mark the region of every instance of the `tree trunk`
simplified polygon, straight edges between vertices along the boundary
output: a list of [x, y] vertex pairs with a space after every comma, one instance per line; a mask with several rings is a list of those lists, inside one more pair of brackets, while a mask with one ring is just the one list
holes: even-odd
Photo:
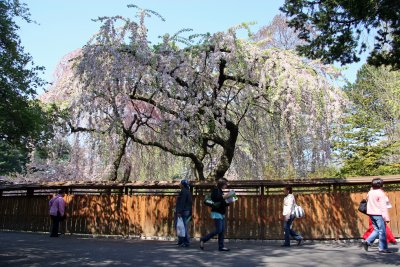
[[116, 181], [118, 177], [118, 170], [120, 166], [122, 158], [125, 153], [125, 151], [128, 139], [128, 136], [124, 134], [121, 134], [122, 136], [119, 142], [118, 150], [115, 156], [115, 158], [112, 165], [112, 169], [110, 173], [109, 180], [112, 181]]
[[233, 122], [227, 121], [226, 124], [227, 129], [229, 132], [229, 136], [228, 140], [225, 141], [223, 145], [223, 153], [217, 165], [210, 174], [208, 178], [211, 180], [217, 180], [224, 177], [225, 174], [228, 170], [229, 169], [233, 159], [234, 155], [237, 138], [239, 133], [239, 129], [238, 125], [234, 124]]

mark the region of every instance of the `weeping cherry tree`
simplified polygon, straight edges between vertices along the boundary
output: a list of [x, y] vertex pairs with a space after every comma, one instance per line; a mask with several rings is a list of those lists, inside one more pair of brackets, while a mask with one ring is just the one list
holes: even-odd
[[[185, 31], [172, 35], [164, 35], [161, 43], [151, 46], [147, 35], [148, 31], [144, 22], [146, 17], [152, 14], [162, 18], [157, 13], [139, 9], [137, 21], [118, 16], [98, 18], [102, 23], [99, 33], [85, 45], [76, 61], [75, 70], [79, 79], [79, 97], [75, 99], [71, 109], [72, 119], [70, 125], [73, 132], [105, 133], [118, 144], [110, 170], [110, 180], [116, 180], [121, 160], [130, 142], [158, 148], [175, 156], [190, 159], [198, 180], [213, 180], [223, 177], [231, 166], [242, 124], [251, 121], [256, 111], [274, 119], [291, 134], [299, 134], [296, 129], [307, 129], [302, 135], [317, 136], [328, 139], [332, 123], [339, 118], [343, 99], [339, 90], [333, 86], [330, 81], [335, 72], [318, 62], [306, 62], [293, 52], [276, 49], [261, 49], [251, 42], [238, 38], [237, 32], [247, 26], [240, 26], [210, 35], [198, 35], [185, 38], [181, 36]], [[266, 129], [271, 125], [263, 125]]]

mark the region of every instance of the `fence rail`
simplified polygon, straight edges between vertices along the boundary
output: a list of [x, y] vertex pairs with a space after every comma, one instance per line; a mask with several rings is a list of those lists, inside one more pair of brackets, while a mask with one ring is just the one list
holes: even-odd
[[[48, 214], [48, 201], [57, 189], [64, 188], [68, 193], [65, 198], [67, 205], [67, 219], [63, 224], [65, 232], [100, 235], [115, 235], [153, 237], [162, 237], [175, 236], [174, 223], [174, 212], [178, 183], [157, 182], [120, 184], [116, 183], [70, 183], [7, 185], [0, 185], [0, 229], [31, 231], [49, 231], [50, 221]], [[368, 226], [368, 217], [357, 211], [358, 203], [367, 195], [372, 177], [358, 177], [349, 179], [292, 180], [284, 181], [231, 181], [230, 186], [239, 194], [239, 199], [229, 207], [226, 216], [226, 237], [244, 239], [282, 239], [282, 224], [280, 220], [283, 199], [282, 188], [288, 184], [292, 185], [297, 202], [305, 209], [306, 217], [296, 221], [294, 226], [308, 239], [325, 239], [360, 238]], [[209, 208], [203, 204], [204, 194], [212, 187], [213, 183], [193, 183], [191, 188], [193, 195], [193, 220], [191, 232], [193, 237], [199, 237], [214, 228], [209, 215]], [[385, 190], [393, 207], [390, 211], [391, 221], [390, 226], [395, 236], [400, 237], [399, 209], [400, 203], [400, 176], [384, 176]]]

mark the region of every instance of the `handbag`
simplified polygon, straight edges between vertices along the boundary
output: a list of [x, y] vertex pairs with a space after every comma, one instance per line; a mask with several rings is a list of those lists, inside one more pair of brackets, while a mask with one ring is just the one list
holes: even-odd
[[359, 205], [358, 210], [359, 211], [364, 214], [367, 214], [367, 201], [368, 200], [365, 199], [361, 200], [361, 201]]
[[180, 237], [185, 237], [185, 227], [182, 217], [178, 217], [177, 222], [177, 226], [176, 228], [177, 232], [177, 236]]
[[221, 203], [219, 202], [214, 202], [211, 198], [211, 194], [207, 194], [205, 197], [205, 198], [203, 203], [207, 206], [216, 208], [220, 207]]
[[295, 218], [300, 218], [304, 217], [305, 213], [303, 208], [300, 206], [296, 204], [294, 204], [294, 208], [292, 214]]

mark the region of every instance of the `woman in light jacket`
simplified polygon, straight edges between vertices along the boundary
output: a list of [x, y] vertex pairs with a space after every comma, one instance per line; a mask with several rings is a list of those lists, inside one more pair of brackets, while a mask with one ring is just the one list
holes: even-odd
[[[396, 238], [394, 236], [388, 224], [386, 224], [386, 229], [385, 227], [386, 233], [386, 237], [387, 243], [397, 244]], [[369, 219], [369, 226], [367, 230], [363, 235], [363, 239], [366, 240], [371, 234], [374, 230], [374, 228], [371, 219]], [[388, 197], [386, 201], [387, 205], [386, 204], [387, 208], [392, 208], [392, 206], [390, 203]]]
[[388, 250], [388, 246], [386, 238], [386, 228], [385, 223], [390, 222], [390, 218], [388, 213], [387, 202], [387, 197], [382, 189], [383, 185], [383, 180], [379, 178], [374, 178], [372, 181], [372, 187], [368, 194], [367, 212], [373, 224], [374, 230], [368, 238], [363, 243], [363, 248], [368, 252], [368, 247], [372, 244], [377, 237], [379, 237], [379, 241], [378, 250], [381, 253], [392, 253]]
[[295, 201], [294, 195], [292, 193], [292, 187], [287, 185], [284, 189], [284, 193], [286, 196], [284, 199], [283, 211], [282, 215], [283, 219], [284, 237], [284, 242], [283, 247], [289, 247], [290, 245], [290, 236], [297, 240], [297, 245], [301, 244], [303, 240], [302, 236], [298, 233], [295, 232], [291, 227], [293, 222], [295, 218], [296, 217], [292, 214], [294, 209]]

